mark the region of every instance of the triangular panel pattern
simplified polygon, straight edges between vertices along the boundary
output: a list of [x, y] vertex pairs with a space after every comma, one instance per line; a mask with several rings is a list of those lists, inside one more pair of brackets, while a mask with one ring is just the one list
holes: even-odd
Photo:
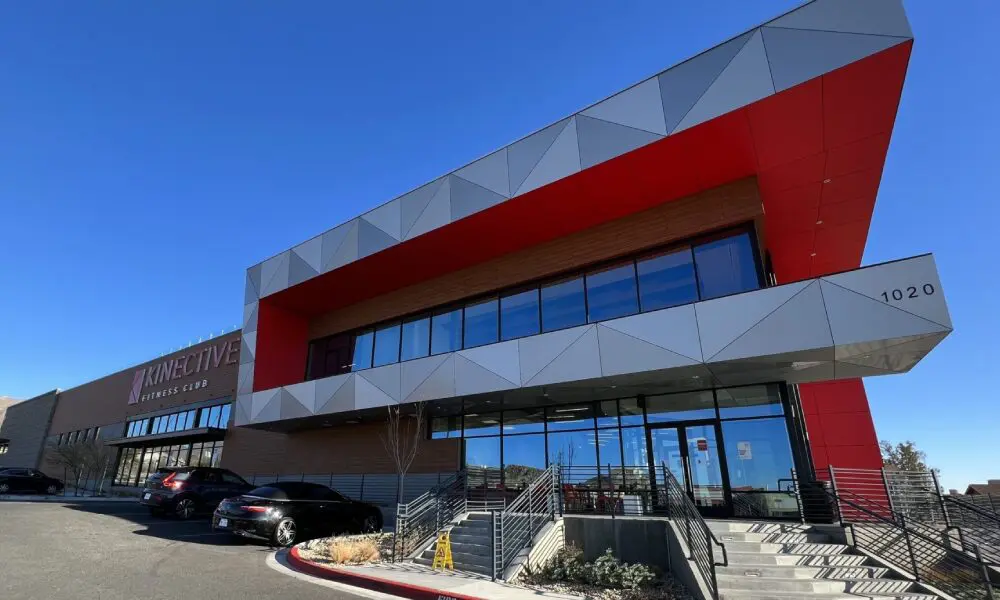
[[410, 239], [449, 223], [451, 218], [451, 202], [450, 198], [451, 182], [452, 177], [445, 177], [442, 184], [438, 188], [436, 192], [416, 219], [413, 225], [404, 235], [404, 239]]
[[[245, 304], [255, 303], [259, 298], [258, 290], [255, 287], [249, 275], [245, 278], [245, 285], [244, 300]], [[255, 266], [259, 275], [259, 271], [260, 265]]]
[[444, 354], [440, 354], [423, 358], [408, 361], [401, 363], [401, 377], [400, 397], [406, 402], [409, 396], [446, 360], [448, 355]]
[[277, 388], [258, 392], [253, 394], [250, 414], [251, 420], [255, 421], [260, 420], [260, 414], [271, 404], [279, 405], [281, 401], [276, 401], [280, 396], [281, 388]]
[[401, 240], [401, 203], [398, 199], [389, 202], [378, 207], [361, 216], [361, 219], [376, 227], [396, 241]]
[[768, 23], [767, 26], [869, 34], [886, 36], [913, 37], [901, 0], [815, 0]]
[[820, 283], [835, 344], [851, 344], [878, 339], [886, 339], [931, 333], [948, 332], [949, 328], [856, 292], [839, 286], [821, 279]]
[[355, 219], [328, 232], [323, 235], [322, 249], [323, 273], [333, 270], [358, 259], [358, 219]]
[[350, 373], [328, 378], [317, 380], [316, 395], [316, 414], [323, 414], [345, 412], [355, 410], [355, 384], [356, 374]]
[[395, 402], [400, 401], [400, 363], [391, 364], [358, 372], [358, 376], [363, 378], [386, 394]]
[[317, 380], [298, 383], [284, 388], [309, 414], [315, 413], [316, 403], [316, 392]]
[[746, 33], [724, 43], [675, 66], [658, 76], [667, 133], [673, 132], [684, 117], [737, 54], [750, 37], [751, 33]]
[[898, 345], [934, 337], [943, 339], [946, 333], [939, 334], [920, 334], [898, 338], [884, 339], [858, 343], [838, 345], [836, 348], [835, 360], [847, 360], [868, 355], [890, 351], [894, 347]]
[[245, 394], [237, 397], [234, 410], [234, 426], [241, 426], [249, 424], [251, 420], [249, 416], [252, 404], [252, 394]]
[[288, 287], [289, 259], [290, 251], [286, 251], [281, 254], [271, 258], [264, 262], [262, 268], [262, 279], [261, 298], [282, 290]]
[[457, 176], [450, 176], [451, 192], [451, 218], [452, 222], [488, 208], [506, 200], [506, 198], [488, 189]]
[[294, 397], [290, 392], [286, 389], [281, 392], [281, 396], [279, 413], [282, 420], [300, 418], [311, 416], [313, 413], [307, 410], [305, 406]]
[[292, 251], [289, 258], [289, 264], [288, 285], [292, 286], [312, 278], [319, 274], [317, 270], [315, 270], [301, 257], [294, 251]]
[[359, 219], [358, 236], [358, 257], [363, 258], [399, 243], [397, 239], [392, 237], [381, 229], [362, 218]]
[[292, 252], [297, 255], [311, 267], [314, 271], [319, 272], [322, 267], [322, 236], [317, 236], [293, 248]]
[[766, 356], [796, 351], [819, 349], [829, 349], [828, 361], [834, 359], [833, 341], [818, 280], [812, 281], [799, 293], [786, 302], [709, 359], [714, 362]]
[[240, 364], [252, 363], [255, 359], [256, 345], [256, 331], [242, 334], [242, 342], [240, 356]]
[[779, 92], [903, 42], [907, 38], [876, 36], [861, 34], [763, 27], [762, 32], [775, 89]]
[[701, 344], [695, 305], [684, 305], [630, 316], [603, 322], [602, 326], [615, 330], [698, 362], [702, 361]]
[[243, 333], [249, 333], [257, 330], [258, 303], [255, 302], [244, 307], [244, 316], [242, 330]]
[[774, 94], [774, 89], [761, 33], [757, 30], [733, 59], [680, 122], [674, 132], [680, 131], [710, 120], [761, 99]]
[[624, 126], [585, 116], [576, 117], [581, 167], [585, 169], [656, 141], [664, 137], [646, 131]]
[[432, 198], [447, 179], [447, 177], [443, 177], [405, 194], [398, 199], [400, 205], [401, 219], [401, 226], [400, 231], [403, 239], [423, 212]]
[[539, 335], [519, 339], [520, 378], [522, 385], [526, 385], [530, 380], [593, 326], [579, 327], [549, 332]]
[[689, 358], [662, 348], [658, 346], [599, 324], [597, 328], [600, 353], [601, 374], [605, 376], [673, 368], [700, 363]]
[[508, 146], [509, 188], [512, 197], [522, 184], [568, 123], [568, 119], [564, 119]]
[[238, 380], [237, 393], [240, 394], [252, 393], [252, 386], [254, 367], [254, 363], [240, 364], [238, 370]]
[[590, 117], [663, 136], [667, 134], [663, 111], [663, 103], [658, 79], [651, 78], [607, 99], [584, 111], [580, 114]]
[[592, 325], [588, 327], [583, 334], [533, 377], [527, 381], [524, 385], [540, 385], [573, 381], [594, 378], [601, 372], [601, 363], [596, 326]]
[[355, 399], [354, 408], [358, 409], [373, 408], [392, 405], [397, 403], [394, 399], [363, 377], [359, 376], [355, 378]]
[[758, 290], [751, 293], [735, 295], [701, 302], [695, 305], [700, 338], [704, 358], [712, 357], [737, 338], [806, 287], [811, 282], [804, 281]]
[[510, 197], [510, 188], [507, 159], [507, 149], [504, 148], [472, 163], [456, 171], [455, 175], [485, 188], [506, 198]]
[[518, 387], [518, 385], [477, 364], [458, 354], [455, 360], [455, 390], [457, 395], [467, 395], [512, 389]]
[[515, 385], [520, 385], [521, 375], [517, 339], [505, 342], [496, 343], [460, 351], [458, 354], [469, 360], [509, 381]]
[[409, 395], [405, 397], [404, 402], [416, 402], [451, 397], [455, 396], [455, 354], [448, 354], [443, 362], [426, 377]]
[[580, 171], [581, 169], [576, 122], [576, 117], [570, 119], [568, 123], [517, 190], [516, 195], [523, 194], [557, 180]]
[[252, 267], [247, 270], [247, 280], [254, 290], [255, 296], [254, 301], [259, 297], [261, 285], [263, 262]]

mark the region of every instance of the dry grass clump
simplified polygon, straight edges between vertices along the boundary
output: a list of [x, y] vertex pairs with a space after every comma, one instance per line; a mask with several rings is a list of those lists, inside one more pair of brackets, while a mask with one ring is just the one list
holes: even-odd
[[337, 564], [360, 564], [380, 561], [381, 555], [378, 541], [372, 538], [348, 537], [344, 538], [331, 538], [326, 552], [330, 562]]

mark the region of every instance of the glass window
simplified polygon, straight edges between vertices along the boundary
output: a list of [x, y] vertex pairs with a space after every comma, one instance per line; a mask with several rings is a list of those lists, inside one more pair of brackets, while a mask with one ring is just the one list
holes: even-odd
[[433, 315], [431, 325], [431, 354], [437, 354], [456, 351], [461, 349], [462, 335], [462, 309], [456, 309]]
[[537, 334], [540, 332], [539, 311], [539, 289], [533, 289], [504, 297], [500, 301], [501, 323], [501, 337], [503, 341]]
[[618, 400], [621, 425], [625, 426], [630, 425], [640, 425], [644, 424], [644, 412], [643, 407], [637, 398], [625, 398]]
[[548, 434], [548, 458], [549, 464], [559, 464], [568, 469], [564, 474], [564, 480], [571, 482], [594, 477], [594, 469], [580, 469], [578, 473], [573, 471], [572, 467], [597, 467], [596, 436], [594, 429], [574, 432], [557, 432]]
[[548, 431], [567, 430], [588, 428], [593, 430], [594, 426], [594, 411], [593, 404], [588, 404], [551, 407], [547, 409]]
[[219, 426], [222, 428], [228, 427], [231, 411], [231, 405], [227, 404], [221, 407], [220, 422]]
[[395, 363], [399, 362], [400, 344], [400, 325], [398, 323], [387, 326], [377, 329], [375, 333], [375, 344], [373, 364], [372, 366], [376, 367]]
[[636, 282], [635, 266], [631, 261], [626, 264], [608, 268], [586, 275], [588, 321], [592, 322], [605, 320], [633, 314], [639, 311]]
[[172, 414], [168, 416], [168, 422], [166, 432], [173, 432], [177, 430], [177, 414]]
[[431, 438], [435, 439], [458, 438], [462, 437], [462, 416], [448, 416], [446, 417], [435, 417], [431, 419]]
[[778, 386], [774, 384], [721, 389], [716, 391], [720, 414], [723, 419], [734, 418], [783, 415], [783, 410]]
[[541, 408], [530, 408], [518, 410], [508, 410], [503, 412], [503, 426], [504, 434], [514, 434], [544, 432], [545, 428], [544, 410]]
[[618, 428], [599, 430], [596, 435], [598, 450], [598, 464], [602, 466], [622, 466], [621, 442]]
[[184, 429], [193, 429], [195, 424], [196, 410], [190, 410], [185, 413], [185, 418]]
[[708, 391], [690, 392], [646, 397], [647, 418], [649, 423], [680, 421], [696, 419], [710, 419], [715, 418], [714, 398], [712, 392]]
[[618, 414], [617, 400], [601, 401], [597, 406], [597, 427], [610, 427], [619, 425]]
[[470, 490], [493, 488], [499, 487], [501, 480], [501, 439], [497, 436], [490, 437], [465, 439], [465, 459], [468, 481], [468, 486]]
[[645, 427], [623, 427], [621, 430], [621, 437], [623, 452], [623, 463], [627, 466], [644, 466], [648, 465], [648, 461], [646, 437], [646, 431]]
[[429, 352], [430, 338], [430, 319], [425, 317], [417, 320], [404, 322], [402, 326], [402, 340], [401, 359], [402, 361], [428, 356]]
[[201, 462], [200, 461], [203, 448], [203, 443], [197, 443], [192, 445], [191, 450], [189, 461], [189, 465], [194, 467], [201, 466]]
[[213, 406], [210, 410], [209, 423], [209, 427], [214, 428], [219, 427], [219, 418], [221, 414], [221, 406]]
[[525, 487], [535, 479], [546, 466], [545, 443], [545, 438], [544, 434], [505, 436], [503, 442], [504, 484], [506, 488], [518, 489]]
[[778, 479], [789, 479], [793, 465], [790, 446], [784, 418], [772, 418], [722, 422], [722, 431], [730, 478], [730, 485], [734, 491], [758, 490], [779, 491]]
[[200, 411], [199, 421], [198, 428], [204, 428], [208, 427], [210, 410], [207, 408], [201, 408]]
[[372, 357], [374, 342], [374, 332], [368, 331], [355, 335], [354, 342], [353, 356], [351, 370], [356, 371], [372, 367]]
[[494, 298], [486, 301], [465, 306], [464, 345], [465, 349], [487, 344], [496, 343], [498, 339], [498, 300]]
[[745, 233], [739, 235], [707, 243], [694, 248], [694, 258], [697, 269], [701, 299], [707, 299], [760, 288], [754, 254], [749, 235]]
[[465, 415], [464, 422], [464, 431], [466, 437], [490, 435], [498, 435], [501, 431], [501, 417], [500, 413], [485, 413], [481, 414], [475, 413]]
[[[221, 478], [223, 483], [234, 485], [247, 485], [247, 482], [235, 474], [227, 471], [225, 471], [220, 473]], [[327, 492], [327, 496], [329, 499], [329, 492], [333, 490], [327, 490], [323, 490]], [[342, 499], [337, 499], [342, 501]]]
[[221, 456], [223, 449], [223, 441], [215, 442], [212, 452], [211, 461], [211, 467], [219, 467], [221, 460]]
[[127, 429], [126, 437], [133, 437], [135, 436], [136, 422], [129, 422]]
[[694, 302], [699, 300], [692, 253], [690, 247], [638, 261], [637, 266], [641, 311], [649, 311]]
[[557, 283], [541, 288], [542, 326], [542, 331], [551, 331], [585, 324], [587, 319], [583, 277]]

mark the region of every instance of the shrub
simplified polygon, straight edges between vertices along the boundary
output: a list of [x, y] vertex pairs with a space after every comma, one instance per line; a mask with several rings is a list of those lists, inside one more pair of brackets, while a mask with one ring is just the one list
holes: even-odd
[[654, 570], [645, 565], [621, 563], [610, 548], [592, 563], [585, 561], [581, 550], [569, 544], [557, 552], [538, 572], [526, 571], [522, 577], [530, 583], [568, 582], [598, 586], [611, 589], [640, 590], [647, 589], [653, 586], [658, 578]]
[[334, 538], [330, 541], [327, 551], [330, 561], [336, 564], [354, 564], [374, 562], [380, 560], [380, 552], [377, 540], [370, 538]]

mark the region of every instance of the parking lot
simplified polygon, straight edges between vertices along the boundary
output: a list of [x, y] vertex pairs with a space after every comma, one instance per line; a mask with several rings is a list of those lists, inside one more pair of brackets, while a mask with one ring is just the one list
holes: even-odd
[[271, 568], [266, 561], [272, 550], [264, 546], [237, 540], [224, 533], [212, 533], [207, 517], [186, 521], [151, 517], [145, 509], [133, 503], [32, 503], [0, 502], [0, 598], [52, 600], [90, 598], [103, 600], [174, 599], [246, 600], [250, 597], [267, 599], [340, 600], [356, 599], [360, 596], [296, 579]]

